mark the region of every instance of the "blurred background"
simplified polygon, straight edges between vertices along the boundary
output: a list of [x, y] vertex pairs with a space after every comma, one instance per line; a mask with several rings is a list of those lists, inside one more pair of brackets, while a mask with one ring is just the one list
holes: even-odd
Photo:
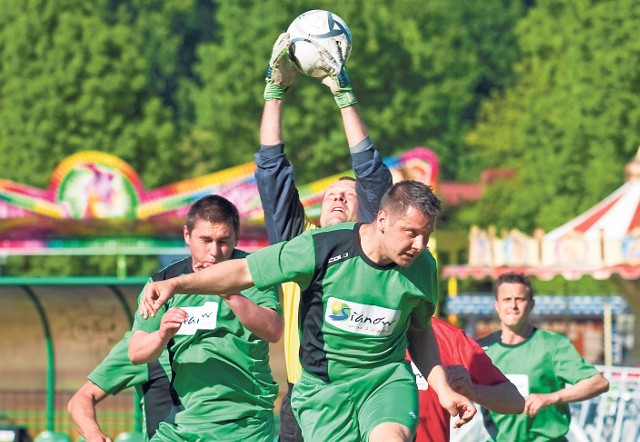
[[[265, 69], [274, 40], [299, 13], [320, 7], [339, 14], [351, 28], [353, 50], [347, 65], [362, 114], [375, 144], [400, 179], [410, 177], [432, 184], [445, 205], [432, 245], [442, 270], [440, 314], [478, 338], [498, 327], [491, 308], [491, 281], [504, 271], [516, 269], [533, 274], [538, 299], [536, 320], [542, 327], [566, 333], [586, 359], [607, 369], [613, 386], [609, 394], [575, 408], [575, 440], [624, 440], [625, 428], [639, 428], [637, 316], [640, 311], [640, 43], [635, 36], [640, 17], [640, 3], [630, 0], [481, 0], [375, 0], [329, 1], [273, 0], [0, 0], [0, 316], [0, 424], [8, 433], [22, 427], [32, 437], [47, 429], [76, 435], [66, 412], [66, 401], [129, 326], [136, 296], [149, 274], [186, 252], [180, 237], [185, 208], [204, 193], [222, 193], [243, 211], [242, 248], [249, 250], [266, 245], [250, 163], [257, 148]], [[316, 79], [300, 76], [285, 96], [284, 138], [309, 215], [315, 217], [324, 180], [351, 167], [340, 117], [330, 93]], [[125, 391], [98, 406], [100, 420], [112, 435], [139, 428], [132, 391]], [[272, 370], [285, 389], [281, 343], [272, 348]]]

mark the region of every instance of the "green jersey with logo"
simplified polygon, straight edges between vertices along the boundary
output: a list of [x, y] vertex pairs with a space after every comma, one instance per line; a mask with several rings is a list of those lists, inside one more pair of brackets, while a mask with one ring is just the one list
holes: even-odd
[[252, 277], [257, 287], [264, 288], [286, 281], [295, 281], [302, 289], [299, 319], [302, 333], [301, 346], [301, 362], [304, 369], [328, 382], [337, 379], [346, 379], [358, 376], [365, 370], [404, 360], [407, 343], [406, 333], [410, 324], [420, 328], [428, 328], [438, 299], [436, 265], [432, 256], [427, 252], [421, 253], [410, 267], [401, 267], [394, 264], [382, 266], [371, 261], [362, 251], [359, 232], [361, 224], [343, 222], [339, 225], [308, 231], [290, 241], [272, 245], [249, 255], [247, 260]]
[[[516, 345], [504, 345], [500, 339], [501, 332], [494, 333], [478, 341], [497, 368], [499, 368], [519, 390], [523, 397], [532, 394], [547, 394], [563, 389], [567, 383], [573, 384], [596, 375], [598, 371], [581, 357], [567, 337], [558, 333], [535, 329], [525, 341]], [[487, 430], [495, 441], [551, 441], [562, 438], [568, 433], [570, 420], [570, 411], [567, 403], [540, 409], [533, 419], [524, 414], [512, 415], [500, 414], [483, 410]]]
[[[161, 309], [156, 316], [145, 319], [137, 312], [133, 329], [151, 333], [159, 329], [162, 316], [168, 309], [178, 307], [186, 311], [189, 317], [168, 345], [173, 373], [172, 387], [177, 393], [181, 406], [174, 419], [175, 424], [199, 424], [231, 421], [260, 416], [272, 418], [274, 403], [278, 393], [277, 385], [273, 379], [269, 364], [269, 346], [267, 342], [259, 338], [242, 325], [226, 302], [217, 296], [175, 294]], [[251, 288], [240, 293], [258, 305], [280, 311], [277, 289], [261, 291]], [[167, 270], [175, 276], [192, 271], [190, 258], [171, 265]], [[233, 259], [244, 257], [246, 253], [235, 250]]]

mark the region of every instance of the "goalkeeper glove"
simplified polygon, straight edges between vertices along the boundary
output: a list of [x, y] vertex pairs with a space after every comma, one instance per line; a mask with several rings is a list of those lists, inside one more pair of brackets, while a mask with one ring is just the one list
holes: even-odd
[[275, 99], [282, 100], [283, 96], [286, 91], [292, 84], [297, 72], [288, 56], [288, 52], [291, 44], [289, 33], [282, 33], [278, 38], [274, 44], [270, 60], [267, 69], [265, 81], [266, 85], [263, 96], [266, 101]]
[[353, 89], [345, 68], [345, 61], [341, 52], [336, 42], [335, 48], [330, 52], [324, 48], [320, 47], [318, 51], [320, 58], [319, 68], [328, 74], [322, 78], [322, 83], [329, 87], [334, 96], [336, 102], [340, 108], [348, 107], [358, 102], [353, 92]]

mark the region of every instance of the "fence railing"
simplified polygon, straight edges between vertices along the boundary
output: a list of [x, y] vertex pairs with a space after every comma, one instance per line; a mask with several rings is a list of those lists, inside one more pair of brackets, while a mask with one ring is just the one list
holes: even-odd
[[[571, 404], [572, 421], [569, 433], [567, 437], [570, 442], [640, 442], [640, 368], [610, 366], [596, 366], [610, 382], [610, 388], [608, 392], [592, 399]], [[484, 442], [489, 439], [482, 422], [482, 418], [479, 412], [471, 422], [452, 432], [451, 442]]]
[[[568, 437], [571, 442], [615, 442], [640, 441], [640, 368], [597, 366], [611, 384], [608, 392], [590, 400], [571, 404], [572, 424]], [[0, 427], [16, 426], [25, 427], [32, 438], [40, 432], [47, 429], [46, 391], [0, 391]], [[97, 408], [98, 419], [104, 431], [113, 436], [126, 431], [133, 431], [135, 426], [133, 409], [134, 403], [133, 390], [128, 389], [115, 396], [108, 396]], [[67, 412], [67, 404], [73, 392], [59, 390], [55, 395], [55, 430], [67, 433], [75, 440], [78, 435]], [[479, 413], [472, 422], [452, 432], [452, 442], [478, 442], [487, 440], [483, 427], [482, 420]]]
[[[46, 403], [47, 399], [45, 391], [34, 391], [6, 390], [0, 392], [0, 428], [15, 427], [24, 427], [32, 438], [39, 433], [47, 429], [48, 420]], [[126, 431], [133, 431], [135, 426], [134, 417], [134, 394], [132, 389], [128, 389], [115, 396], [109, 396], [96, 407], [98, 420], [105, 433], [115, 436]], [[67, 404], [74, 391], [58, 391], [54, 396], [55, 409], [54, 414], [54, 430], [69, 434], [74, 441], [78, 435], [67, 411]]]

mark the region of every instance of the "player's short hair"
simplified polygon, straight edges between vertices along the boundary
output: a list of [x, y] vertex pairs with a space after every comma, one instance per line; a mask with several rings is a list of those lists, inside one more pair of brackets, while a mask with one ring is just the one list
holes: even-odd
[[514, 284], [521, 284], [525, 287], [526, 293], [529, 299], [533, 299], [534, 293], [529, 277], [525, 274], [513, 272], [509, 272], [502, 275], [495, 280], [493, 287], [494, 297], [497, 299], [498, 288], [503, 284], [507, 283]]
[[434, 193], [431, 187], [423, 183], [413, 180], [399, 181], [386, 191], [381, 200], [380, 205], [380, 209], [390, 214], [399, 215], [406, 213], [411, 207], [421, 212], [426, 217], [437, 219], [440, 213], [441, 207], [441, 201]]
[[223, 223], [232, 226], [237, 238], [239, 232], [240, 220], [239, 211], [235, 205], [225, 198], [219, 195], [208, 195], [196, 201], [190, 208], [188, 212], [185, 224], [190, 234], [198, 220], [203, 220], [214, 224]]
[[347, 175], [339, 177], [337, 181], [351, 181], [355, 182], [356, 180], [356, 179], [350, 176], [345, 176]]

